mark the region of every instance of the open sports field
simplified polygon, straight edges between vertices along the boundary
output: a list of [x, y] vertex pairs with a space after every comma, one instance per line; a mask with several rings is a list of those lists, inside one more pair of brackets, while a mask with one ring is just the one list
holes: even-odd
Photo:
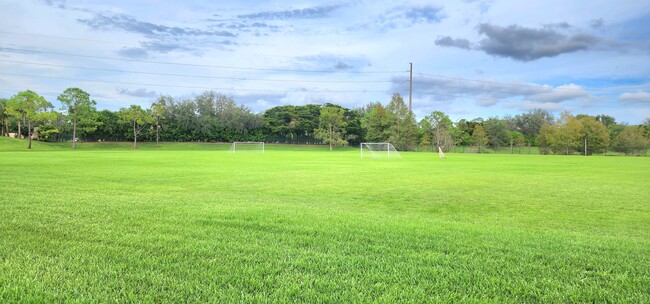
[[2, 138], [0, 162], [0, 302], [338, 302], [626, 302], [635, 303], [650, 302], [650, 159], [643, 157], [609, 157], [449, 154], [445, 160], [432, 153], [402, 153], [402, 159], [385, 160], [360, 159], [356, 149], [327, 152], [325, 147], [267, 146], [266, 154], [229, 154], [227, 145], [165, 144], [159, 149], [145, 144], [141, 150], [128, 150], [128, 144], [82, 145], [74, 152], [67, 146], [37, 144], [33, 152], [11, 148], [24, 143]]

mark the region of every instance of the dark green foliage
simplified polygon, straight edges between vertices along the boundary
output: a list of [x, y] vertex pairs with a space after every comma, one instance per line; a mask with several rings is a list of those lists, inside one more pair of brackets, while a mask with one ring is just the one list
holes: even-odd
[[488, 138], [488, 142], [489, 146], [496, 149], [507, 144], [509, 137], [508, 130], [504, 121], [496, 117], [491, 117], [483, 123], [483, 127], [486, 133]]
[[389, 134], [387, 141], [393, 144], [394, 147], [398, 150], [411, 150], [417, 145], [418, 133], [417, 127], [413, 113], [408, 110], [408, 107], [399, 93], [395, 93], [391, 98], [391, 100], [386, 109], [392, 119], [390, 126], [387, 130]]
[[347, 144], [347, 141], [344, 139], [346, 123], [344, 114], [345, 112], [343, 108], [332, 106], [325, 106], [321, 108], [319, 120], [319, 127], [314, 132], [315, 137], [320, 140], [329, 145], [329, 149], [331, 152], [334, 146], [342, 146]]
[[365, 141], [370, 142], [384, 142], [388, 141], [390, 134], [389, 128], [392, 126], [394, 119], [390, 113], [380, 103], [376, 103], [374, 107], [368, 111], [367, 111], [362, 120], [362, 125], [366, 131], [365, 137]]
[[520, 114], [515, 116], [515, 124], [518, 131], [524, 134], [527, 143], [531, 144], [535, 143], [535, 141], [541, 129], [544, 124], [551, 125], [554, 123], [554, 119], [553, 115], [549, 112], [545, 110], [540, 109], [536, 109], [526, 113]]
[[622, 152], [626, 155], [640, 155], [645, 152], [650, 145], [650, 139], [646, 133], [644, 127], [640, 126], [626, 126], [623, 130], [614, 140], [612, 147], [614, 151]]
[[489, 142], [488, 136], [487, 135], [482, 125], [481, 124], [477, 124], [474, 126], [474, 130], [472, 134], [472, 144], [478, 147], [478, 153], [482, 153], [481, 149], [486, 146]]
[[320, 112], [320, 106], [312, 104], [301, 106], [291, 106], [293, 105], [275, 107], [268, 110], [263, 114], [264, 125], [268, 132], [268, 141], [280, 143], [316, 143], [317, 141], [314, 135], [314, 130], [318, 128]]
[[90, 100], [89, 94], [78, 88], [67, 88], [62, 94], [58, 96], [58, 99], [63, 105], [62, 109], [72, 124], [72, 149], [75, 149], [78, 136], [96, 130], [98, 115], [96, 109], [96, 103], [94, 100]]

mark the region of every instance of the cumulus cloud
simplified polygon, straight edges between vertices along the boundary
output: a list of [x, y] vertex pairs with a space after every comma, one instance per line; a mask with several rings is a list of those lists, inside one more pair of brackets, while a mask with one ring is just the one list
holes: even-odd
[[470, 49], [470, 41], [466, 39], [457, 38], [455, 39], [449, 36], [445, 36], [443, 37], [439, 37], [439, 38], [435, 40], [435, 44], [439, 46], [448, 47], [455, 47], [468, 50]]
[[[529, 83], [506, 83], [487, 80], [481, 80], [475, 81], [458, 78], [442, 77], [429, 77], [419, 78], [414, 79], [414, 90], [417, 95], [428, 97], [443, 101], [449, 101], [461, 98], [465, 98], [474, 99], [477, 106], [486, 107], [490, 107], [502, 102], [513, 102], [517, 100], [517, 104], [524, 102], [530, 105], [535, 104], [542, 105], [547, 109], [558, 108], [550, 104], [560, 104], [567, 101], [574, 100], [586, 100], [592, 97], [581, 87], [574, 84], [561, 85], [556, 87]], [[393, 79], [393, 88], [397, 89], [406, 78], [402, 77], [397, 77]]]
[[569, 84], [556, 87], [544, 87], [549, 89], [548, 91], [531, 96], [530, 100], [534, 102], [545, 103], [560, 103], [564, 101], [588, 97], [589, 95], [583, 88], [577, 85], [573, 84]]
[[134, 90], [130, 90], [125, 88], [122, 88], [118, 90], [119, 94], [130, 96], [144, 98], [152, 98], [158, 96], [157, 92], [153, 91], [149, 91], [143, 88], [138, 89]]
[[618, 98], [620, 102], [625, 103], [633, 103], [650, 104], [650, 94], [649, 92], [639, 91], [640, 92], [626, 93], [620, 94]]
[[479, 42], [479, 49], [488, 54], [502, 57], [506, 57], [521, 61], [531, 61], [546, 57], [554, 57], [565, 53], [569, 53], [588, 49], [596, 45], [600, 40], [596, 37], [592, 35], [583, 33], [572, 35], [566, 35], [555, 29], [547, 27], [541, 29], [527, 28], [516, 25], [512, 25], [505, 27], [488, 24], [480, 24], [478, 28], [480, 34], [487, 37]]

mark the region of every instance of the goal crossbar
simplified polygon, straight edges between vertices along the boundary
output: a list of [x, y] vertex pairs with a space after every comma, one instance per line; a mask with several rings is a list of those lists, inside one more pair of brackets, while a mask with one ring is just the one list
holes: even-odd
[[401, 156], [391, 143], [360, 143], [360, 157], [364, 159], [364, 150], [367, 151], [365, 156], [368, 157], [368, 155], [373, 158], [401, 158]]
[[[247, 141], [245, 142], [233, 142], [231, 146], [230, 151], [231, 153], [235, 153], [238, 151], [260, 151], [263, 155], [265, 151], [265, 143], [263, 142], [253, 142]], [[250, 147], [248, 148], [242, 148], [244, 147]]]

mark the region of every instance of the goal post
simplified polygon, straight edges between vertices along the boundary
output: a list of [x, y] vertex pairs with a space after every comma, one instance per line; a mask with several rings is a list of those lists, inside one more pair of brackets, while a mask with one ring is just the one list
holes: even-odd
[[264, 142], [233, 142], [231, 145], [230, 149], [230, 153], [240, 153], [244, 152], [251, 153], [259, 153], [264, 154], [265, 150], [265, 146]]
[[401, 158], [400, 154], [391, 143], [360, 143], [360, 158], [388, 158], [386, 159], [395, 158]]
[[443, 159], [446, 158], [446, 157], [441, 148], [442, 147], [438, 147], [439, 157], [439, 158]]

